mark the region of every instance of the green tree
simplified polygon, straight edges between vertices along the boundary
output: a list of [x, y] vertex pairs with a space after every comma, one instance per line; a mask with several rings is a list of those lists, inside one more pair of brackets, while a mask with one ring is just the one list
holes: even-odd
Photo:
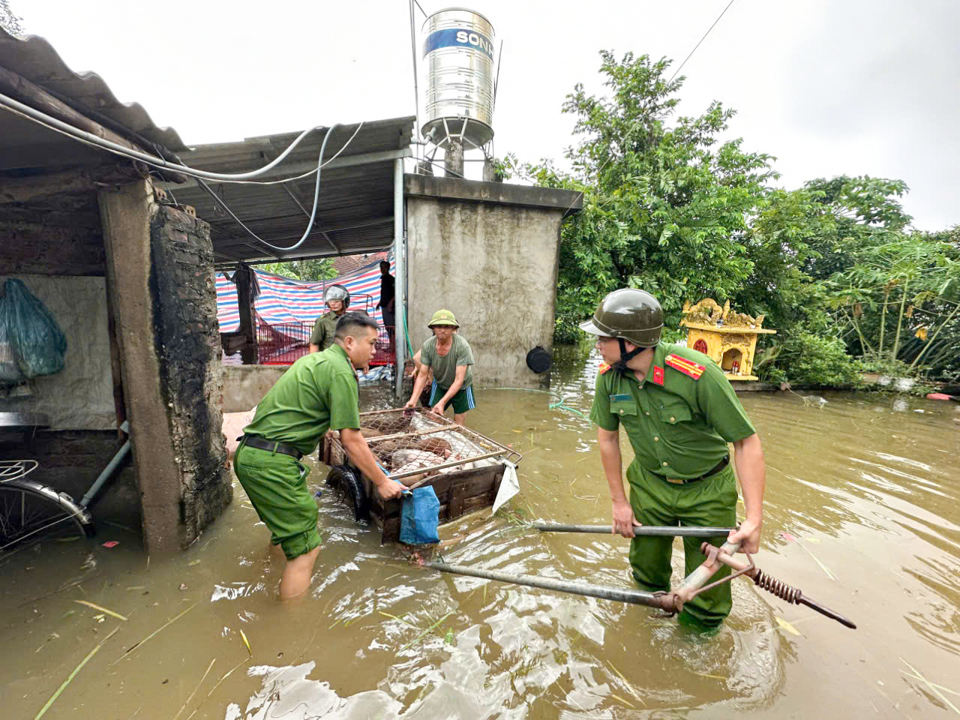
[[17, 37], [22, 37], [26, 34], [22, 24], [22, 20], [15, 14], [10, 6], [9, 0], [0, 0], [0, 26], [10, 34]]
[[557, 330], [558, 339], [573, 339], [575, 325], [606, 292], [622, 286], [643, 287], [656, 295], [667, 313], [667, 326], [678, 328], [684, 299], [712, 296], [722, 301], [735, 295], [754, 269], [745, 243], [750, 215], [765, 195], [765, 182], [774, 176], [768, 155], [743, 151], [740, 139], [721, 143], [719, 139], [734, 113], [715, 101], [699, 117], [676, 116], [677, 94], [684, 78], [666, 79], [671, 61], [627, 54], [620, 61], [607, 51], [601, 53], [601, 69], [608, 92], [605, 96], [588, 95], [581, 84], [568, 96], [562, 110], [577, 117], [574, 132], [581, 140], [565, 152], [574, 173], [563, 175], [549, 162], [517, 168], [523, 175], [543, 185], [583, 191], [583, 211], [565, 224], [561, 238]]
[[304, 281], [320, 281], [335, 278], [336, 274], [332, 260], [324, 258], [325, 259], [311, 259], [272, 263], [261, 265], [260, 268], [266, 272]]

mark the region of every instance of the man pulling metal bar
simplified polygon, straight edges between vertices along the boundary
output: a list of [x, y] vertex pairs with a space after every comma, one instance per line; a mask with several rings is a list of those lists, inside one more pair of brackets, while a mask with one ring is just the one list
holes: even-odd
[[[736, 526], [737, 489], [726, 443], [732, 443], [746, 511], [746, 520], [728, 536], [710, 539], [716, 547], [726, 542], [751, 554], [757, 551], [760, 539], [765, 472], [761, 441], [724, 373], [708, 356], [684, 347], [660, 343], [664, 312], [655, 297], [641, 290], [621, 289], [608, 294], [581, 329], [595, 336], [604, 363], [597, 378], [591, 420], [597, 425], [601, 460], [612, 498], [612, 532], [632, 539], [629, 556], [634, 580], [647, 592], [662, 593], [670, 590], [672, 536], [637, 536], [634, 525]], [[680, 621], [704, 629], [719, 626], [732, 609], [730, 583], [720, 583], [705, 592], [698, 592], [683, 603]], [[686, 576], [690, 576], [702, 562], [701, 539], [684, 537]], [[627, 469], [629, 500], [624, 491], [619, 434], [622, 424], [636, 456]], [[730, 574], [726, 564], [716, 575], [721, 579]]]

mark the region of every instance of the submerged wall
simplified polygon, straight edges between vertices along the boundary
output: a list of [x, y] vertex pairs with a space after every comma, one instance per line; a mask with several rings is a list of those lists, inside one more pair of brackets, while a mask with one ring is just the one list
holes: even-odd
[[578, 210], [580, 201], [575, 192], [407, 174], [405, 181], [408, 249], [408, 315], [410, 338], [415, 352], [430, 335], [427, 323], [434, 312], [442, 307], [453, 311], [461, 325], [460, 333], [469, 341], [475, 355], [474, 382], [478, 387], [502, 385], [536, 387], [548, 385], [548, 373], [537, 375], [526, 366], [526, 354], [537, 345], [551, 351], [554, 326], [560, 225], [565, 212]]
[[223, 413], [245, 412], [257, 405], [265, 394], [288, 368], [288, 366], [248, 365], [222, 365], [223, 389]]

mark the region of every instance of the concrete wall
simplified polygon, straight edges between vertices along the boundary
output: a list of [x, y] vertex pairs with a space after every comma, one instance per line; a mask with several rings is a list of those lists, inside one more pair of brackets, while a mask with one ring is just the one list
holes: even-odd
[[156, 206], [150, 181], [140, 181], [100, 195], [111, 306], [116, 325], [122, 366], [124, 399], [131, 426], [134, 464], [140, 490], [144, 538], [149, 552], [186, 548], [232, 499], [232, 486], [225, 466], [226, 452], [221, 431], [221, 351], [216, 316], [212, 247], [207, 224], [179, 210]]
[[223, 389], [223, 405], [222, 409], [224, 413], [244, 412], [256, 406], [267, 392], [288, 368], [284, 366], [250, 365], [239, 366], [222, 365]]
[[19, 411], [44, 413], [49, 417], [52, 430], [114, 430], [117, 425], [113, 394], [113, 384], [108, 327], [108, 311], [105, 277], [70, 277], [39, 275], [0, 275], [0, 286], [8, 277], [22, 280], [33, 295], [40, 299], [52, 314], [66, 336], [67, 346], [64, 370], [58, 374], [34, 378], [28, 385], [30, 396], [0, 399], [0, 411]]
[[426, 323], [437, 309], [445, 308], [453, 311], [461, 325], [460, 333], [469, 341], [475, 355], [474, 382], [478, 387], [502, 385], [536, 387], [548, 385], [548, 374], [536, 375], [525, 364], [527, 352], [539, 345], [551, 351], [555, 317], [559, 227], [565, 210], [578, 207], [576, 193], [503, 184], [409, 175], [405, 177], [408, 254], [408, 319], [414, 352], [431, 335]]

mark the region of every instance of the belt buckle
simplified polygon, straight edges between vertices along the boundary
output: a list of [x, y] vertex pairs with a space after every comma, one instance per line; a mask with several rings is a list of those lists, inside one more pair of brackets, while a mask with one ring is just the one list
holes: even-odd
[[686, 481], [682, 479], [676, 478], [665, 478], [668, 483], [681, 485], [686, 483]]

